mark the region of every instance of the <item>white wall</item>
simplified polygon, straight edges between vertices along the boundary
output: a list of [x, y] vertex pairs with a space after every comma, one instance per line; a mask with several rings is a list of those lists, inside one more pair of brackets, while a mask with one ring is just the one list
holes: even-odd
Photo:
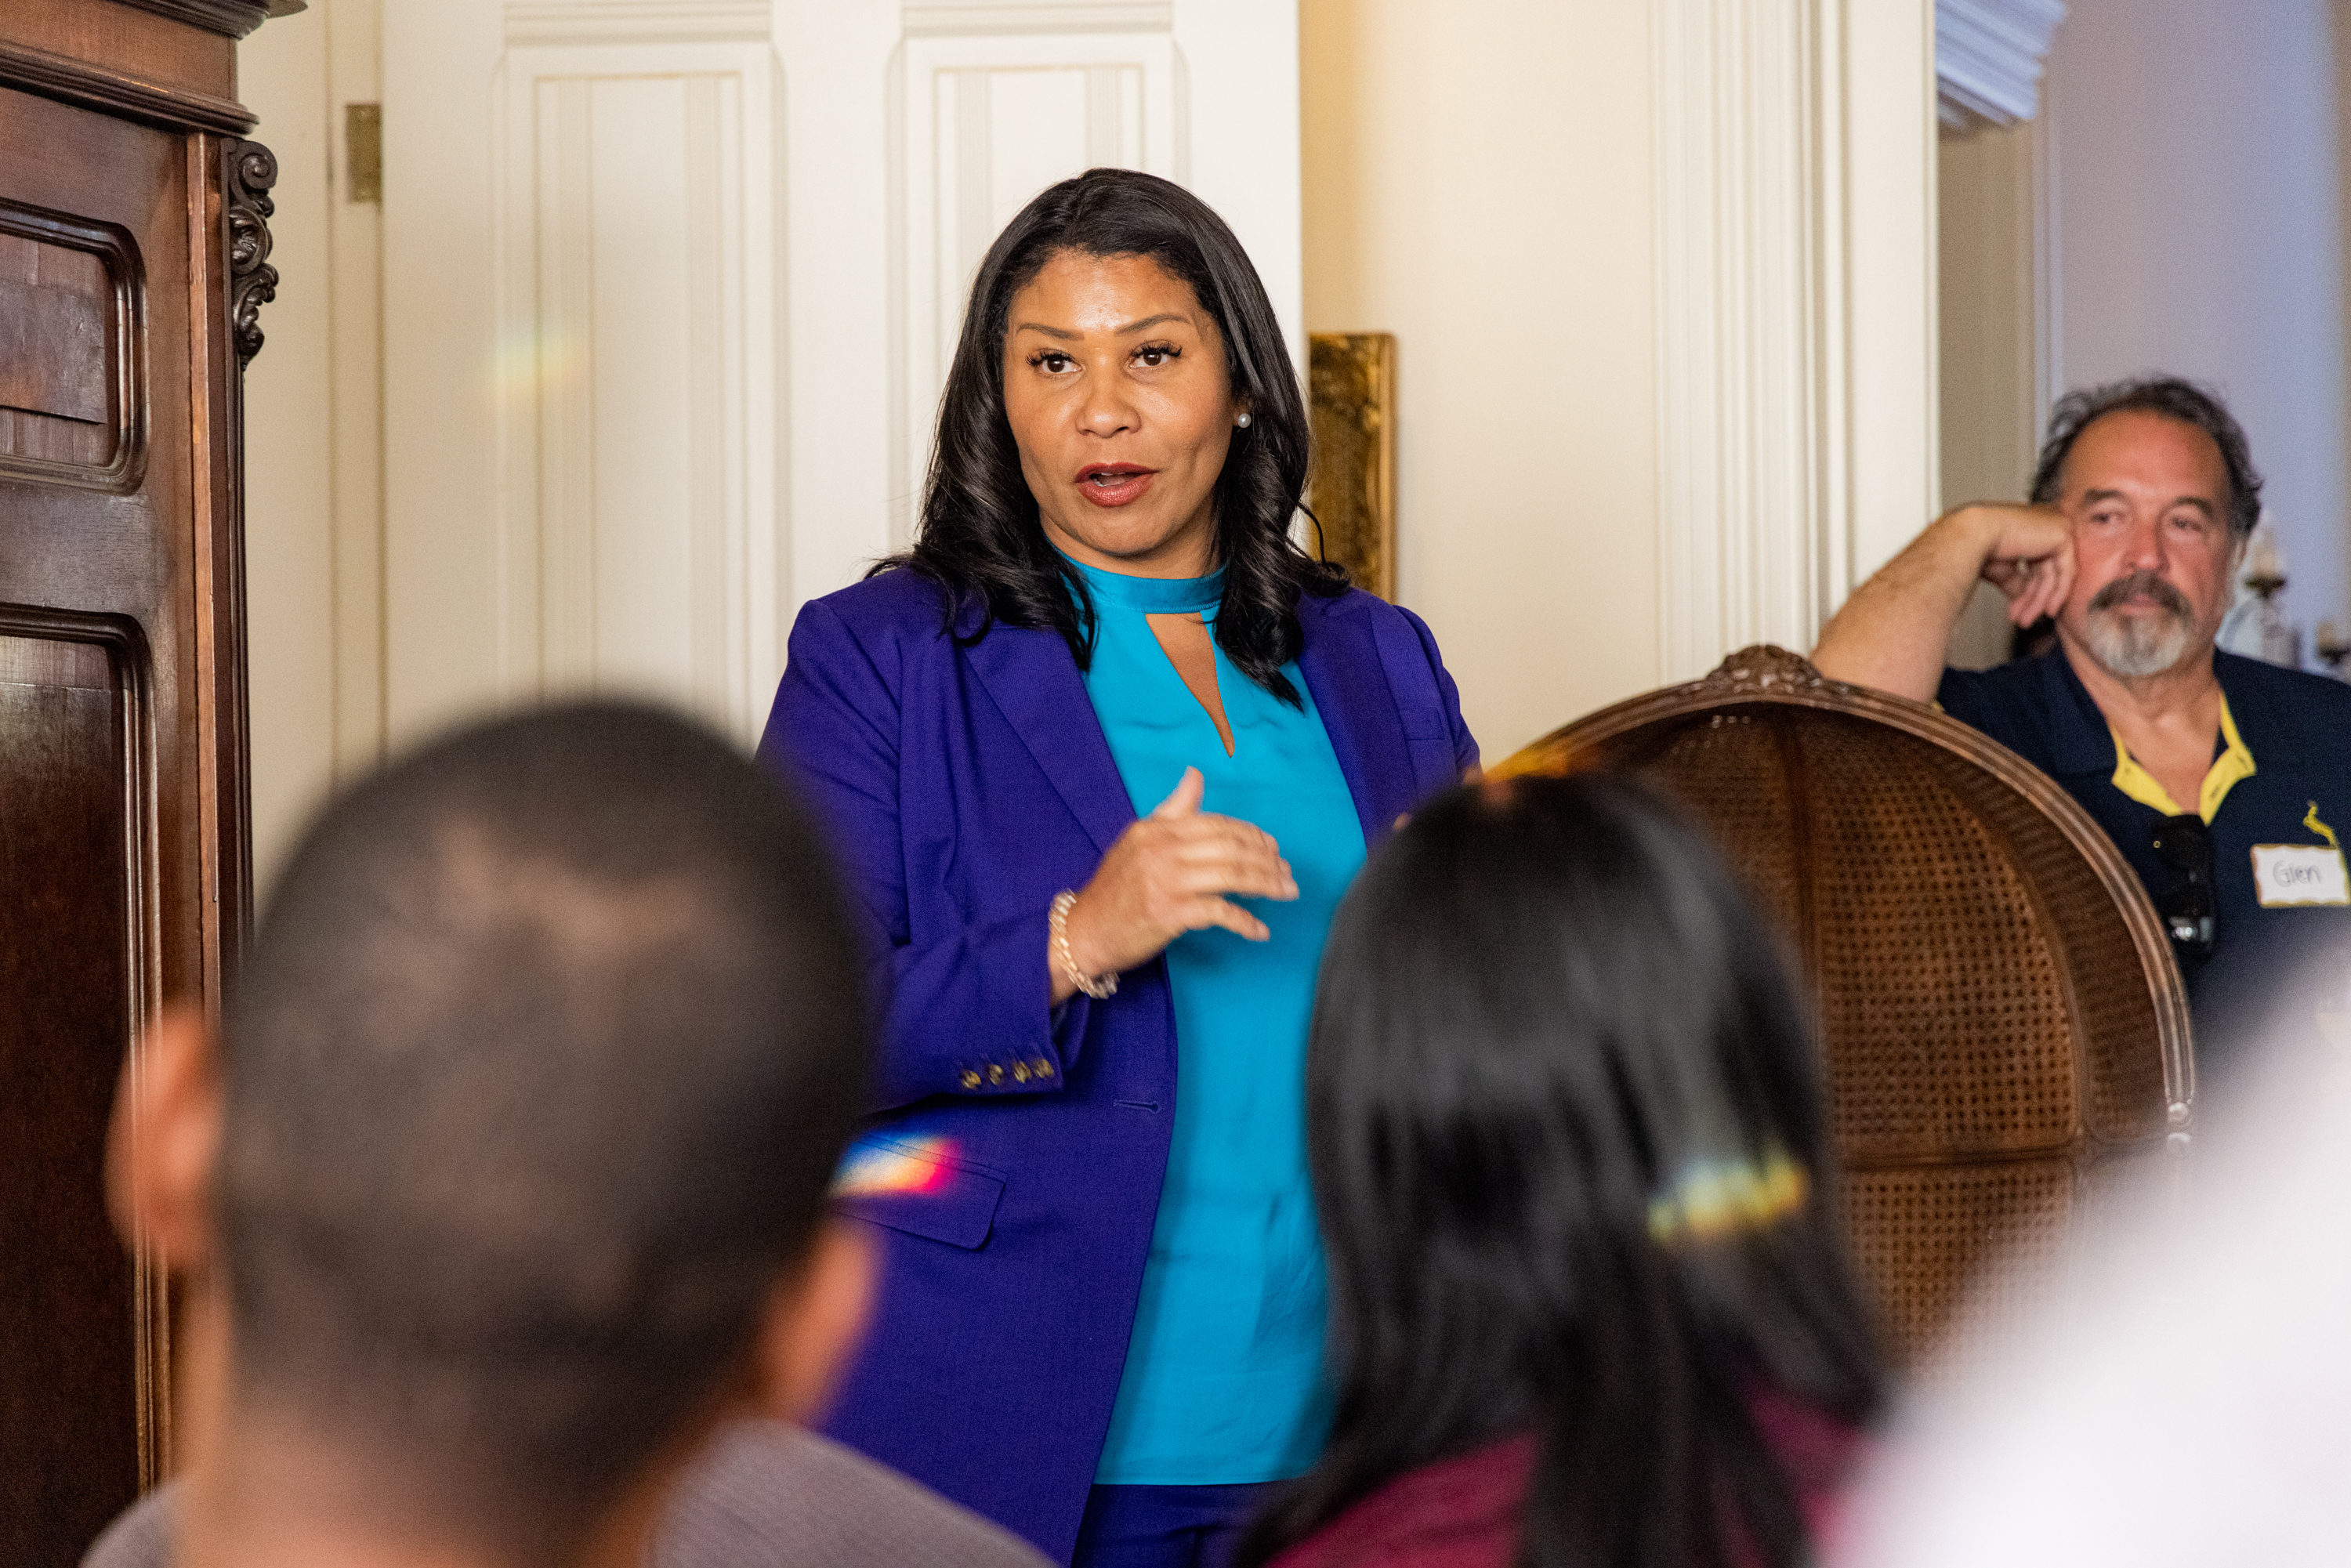
[[1311, 331], [1386, 330], [1398, 335], [1399, 598], [1427, 619], [1462, 689], [1467, 720], [1492, 759], [1594, 706], [1659, 683], [1657, 450], [1648, 6], [1583, 5], [1461, 0], [1436, 8], [1402, 0], [1303, 0], [1301, 12], [1306, 320]]
[[1306, 315], [1311, 329], [1398, 335], [1399, 597], [1428, 620], [1462, 688], [1466, 714], [1489, 759], [1606, 703], [1704, 672], [1741, 643], [1766, 639], [1806, 650], [1827, 612], [1923, 523], [1936, 496], [1932, 27], [1926, 0], [1625, 0], [1609, 5], [1539, 0], [1301, 0]]
[[[1980, 125], [1963, 135], [1944, 137], [1938, 148], [1939, 304], [1941, 491], [1937, 511], [1979, 500], [2017, 500], [2028, 490], [2050, 400], [2050, 287], [2043, 235], [2050, 231], [2045, 122], [2038, 119], [1999, 127]], [[1980, 585], [1950, 638], [1947, 662], [1977, 670], [2007, 661], [2012, 642], [2004, 597], [1988, 584]]]
[[251, 780], [258, 886], [266, 888], [282, 846], [332, 774], [333, 664], [310, 653], [332, 646], [329, 404], [316, 392], [327, 383], [329, 298], [315, 281], [324, 276], [327, 250], [325, 13], [320, 9], [270, 22], [240, 47], [241, 91], [263, 121], [253, 133], [278, 157], [272, 263], [286, 280], [260, 317], [266, 342], [246, 374], [246, 487], [248, 669], [253, 755], [263, 761]]
[[2291, 578], [2283, 603], [2307, 633], [2319, 617], [2344, 618], [2351, 570], [2351, 526], [2346, 528], [2344, 286], [2338, 185], [2334, 18], [2327, 0], [2071, 0], [2049, 61], [2045, 94], [2055, 181], [2055, 264], [2060, 284], [2055, 372], [2074, 386], [2156, 369], [2216, 383], [2247, 429]]
[[256, 885], [265, 888], [285, 849], [331, 781], [371, 762], [381, 752], [381, 643], [375, 591], [381, 485], [377, 441], [377, 207], [346, 200], [340, 142], [344, 103], [376, 100], [376, 0], [310, 0], [308, 10], [267, 23], [239, 47], [240, 98], [261, 121], [252, 134], [277, 157], [272, 262], [282, 277], [276, 298], [260, 314], [266, 342], [246, 374], [247, 624]]

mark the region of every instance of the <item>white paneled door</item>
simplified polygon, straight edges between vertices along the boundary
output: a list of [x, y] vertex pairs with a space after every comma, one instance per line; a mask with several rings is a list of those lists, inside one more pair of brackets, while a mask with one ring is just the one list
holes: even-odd
[[973, 269], [998, 228], [1041, 186], [1095, 163], [1140, 167], [1188, 183], [1228, 216], [1263, 272], [1296, 350], [1301, 347], [1296, 6], [1272, 0], [402, 0], [384, 8], [385, 709], [393, 740], [486, 706], [581, 688], [653, 694], [684, 702], [747, 741], [762, 724], [798, 604], [842, 585], [907, 538], [939, 388]]

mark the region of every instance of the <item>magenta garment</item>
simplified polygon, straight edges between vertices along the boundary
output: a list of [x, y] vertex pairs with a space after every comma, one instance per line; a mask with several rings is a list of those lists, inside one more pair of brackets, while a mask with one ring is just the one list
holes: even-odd
[[[869, 1122], [843, 1167], [838, 1207], [875, 1225], [884, 1271], [875, 1320], [827, 1420], [828, 1432], [1068, 1560], [1094, 1473], [1123, 1364], [1168, 1151], [1176, 1086], [1175, 1027], [1163, 962], [1128, 973], [1113, 998], [1047, 1008], [1046, 912], [1055, 892], [1081, 885], [1134, 813], [1074, 662], [1058, 632], [998, 625], [967, 646], [943, 629], [941, 590], [900, 570], [811, 602], [801, 611], [760, 757], [792, 780], [831, 835], [873, 948], [885, 1019]], [[1300, 669], [1328, 733], [1368, 845], [1385, 838], [1397, 816], [1453, 782], [1479, 756], [1427, 629], [1407, 612], [1353, 591], [1336, 599], [1301, 598]], [[976, 603], [956, 622], [966, 636], [981, 622]]]
[[[1519, 1517], [1539, 1451], [1535, 1435], [1521, 1433], [1399, 1476], [1350, 1507], [1320, 1531], [1274, 1558], [1269, 1568], [1512, 1568], [1520, 1542]], [[1818, 1555], [1824, 1554], [1834, 1537], [1846, 1487], [1857, 1467], [1863, 1442], [1855, 1429], [1783, 1396], [1760, 1389], [1750, 1402], [1750, 1416], [1794, 1489]], [[1750, 1544], [1733, 1542], [1734, 1568], [1750, 1568], [1756, 1560]]]

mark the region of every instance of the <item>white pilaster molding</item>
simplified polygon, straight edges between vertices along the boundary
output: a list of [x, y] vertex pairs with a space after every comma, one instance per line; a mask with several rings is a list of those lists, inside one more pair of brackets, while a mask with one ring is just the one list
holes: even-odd
[[1984, 123], [2006, 125], [2035, 117], [2043, 64], [2065, 10], [2063, 0], [1935, 0], [1938, 112], [1945, 128], [1960, 133]]
[[1925, 0], [1659, 0], [1653, 13], [1662, 672], [1667, 681], [1696, 677], [1740, 645], [1770, 640], [1802, 651], [1854, 583], [1923, 525], [1936, 496], [1934, 129], [1931, 34]]
[[1828, 551], [1830, 569], [1806, 643], [1853, 589], [1914, 538], [1940, 508], [1938, 137], [1934, 108], [1934, 33], [1927, 6], [1876, 0], [1844, 0], [1841, 50], [1844, 147], [1842, 202], [1836, 214], [1844, 259], [1834, 308], [1840, 319], [1846, 381], [1832, 423], [1844, 439], [1844, 526]]

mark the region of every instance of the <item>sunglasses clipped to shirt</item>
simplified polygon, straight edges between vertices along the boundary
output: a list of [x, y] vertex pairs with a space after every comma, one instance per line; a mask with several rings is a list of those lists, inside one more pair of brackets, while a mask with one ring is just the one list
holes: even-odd
[[2212, 953], [2217, 925], [2217, 909], [2214, 890], [2214, 854], [2209, 825], [2198, 815], [2184, 814], [2163, 817], [2153, 824], [2150, 834], [2151, 848], [2164, 863], [2182, 875], [2184, 880], [2155, 903], [2177, 954], [2181, 959], [2208, 957]]

